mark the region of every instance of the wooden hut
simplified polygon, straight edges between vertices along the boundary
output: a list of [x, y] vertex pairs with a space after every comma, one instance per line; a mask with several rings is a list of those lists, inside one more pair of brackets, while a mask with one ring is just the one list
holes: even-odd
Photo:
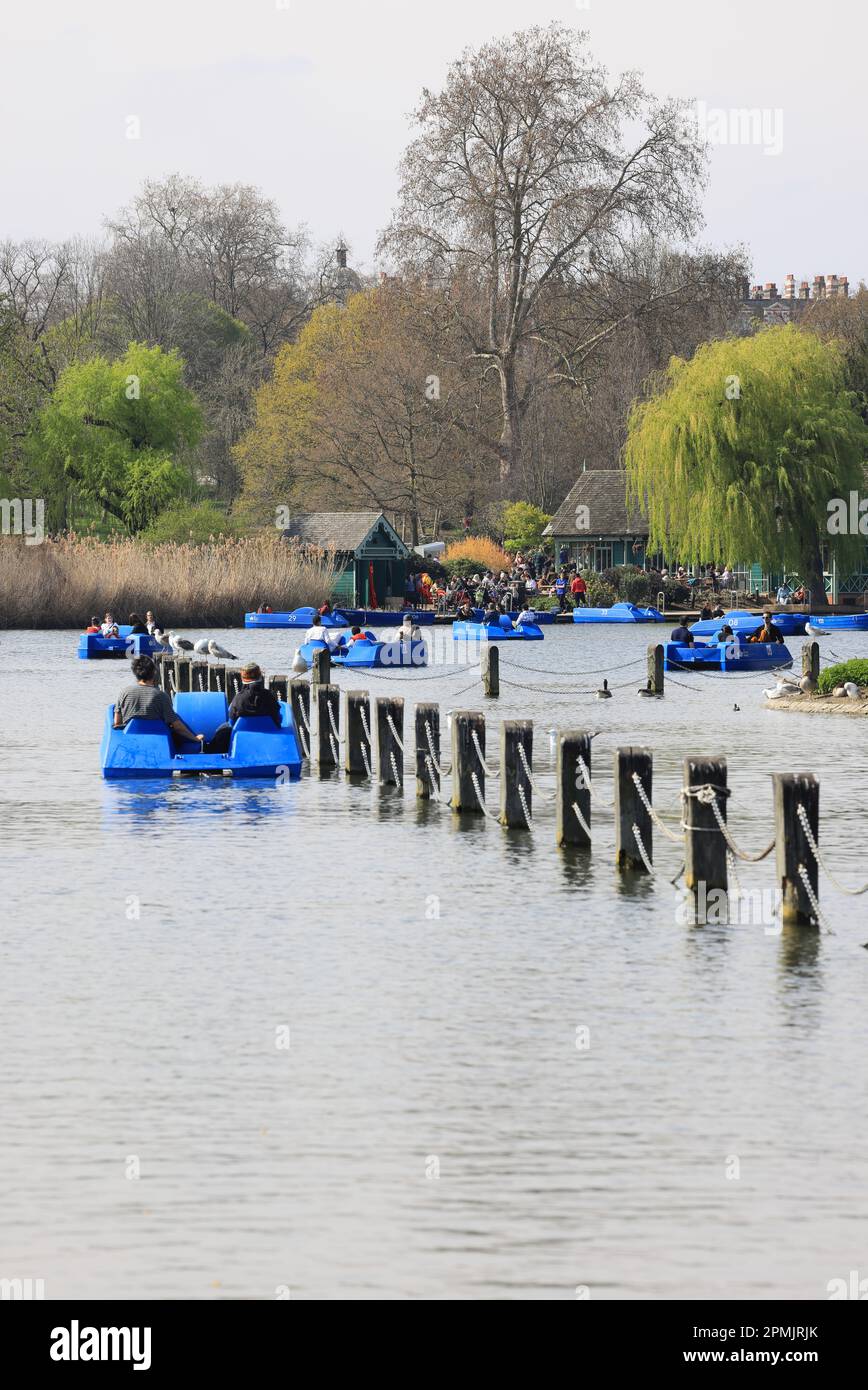
[[407, 568], [410, 551], [381, 511], [321, 512], [297, 515], [283, 532], [283, 537], [334, 552], [337, 572], [333, 595], [333, 602], [356, 608], [396, 608], [402, 605], [405, 591]]

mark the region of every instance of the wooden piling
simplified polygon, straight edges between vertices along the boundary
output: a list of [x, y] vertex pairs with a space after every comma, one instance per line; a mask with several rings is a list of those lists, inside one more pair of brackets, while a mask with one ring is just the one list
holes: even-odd
[[345, 691], [344, 700], [344, 725], [345, 733], [344, 768], [348, 775], [367, 778], [371, 776], [373, 757], [370, 734], [371, 726], [370, 699], [367, 691]]
[[500, 728], [500, 824], [509, 828], [531, 829], [532, 807], [532, 787], [528, 770], [532, 770], [533, 724], [530, 720], [502, 721]]
[[155, 687], [171, 694], [171, 683], [169, 679], [169, 668], [167, 665], [167, 657], [165, 653], [157, 653], [153, 657], [155, 668]]
[[[339, 725], [340, 692], [338, 687], [330, 684], [317, 684], [315, 688], [317, 715], [316, 737], [315, 741], [317, 766], [321, 769], [337, 768], [340, 760]], [[337, 727], [338, 735], [334, 734]]]
[[208, 690], [226, 693], [226, 668], [224, 663], [216, 663], [209, 666], [208, 675]]
[[404, 702], [402, 697], [376, 697], [376, 708], [377, 774], [380, 785], [388, 785], [403, 786], [404, 759], [402, 746], [403, 740], [403, 716]]
[[819, 643], [815, 640], [802, 644], [802, 670], [803, 676], [811, 676], [814, 681], [818, 681], [820, 670], [820, 660]]
[[804, 806], [814, 840], [818, 843], [819, 807], [819, 784], [813, 773], [773, 774], [777, 880], [782, 896], [782, 919], [784, 924], [809, 925], [816, 922], [815, 912], [799, 871], [799, 865], [803, 866], [815, 898], [819, 897], [818, 866], [798, 813], [799, 805]]
[[653, 835], [651, 818], [633, 781], [633, 773], [637, 774], [648, 801], [652, 800], [652, 754], [648, 749], [640, 747], [624, 747], [615, 751], [614, 804], [616, 866], [621, 869], [643, 873], [648, 871], [637, 841], [633, 826], [637, 827], [648, 862], [653, 864]]
[[300, 678], [291, 681], [289, 687], [289, 695], [294, 728], [299, 749], [304, 757], [310, 758], [312, 737], [310, 716], [311, 702], [311, 688], [307, 681]]
[[234, 666], [226, 666], [225, 670], [226, 690], [226, 694], [230, 704], [234, 697], [242, 688], [243, 684], [241, 676], [241, 668]]
[[419, 799], [437, 799], [441, 790], [441, 780], [437, 770], [440, 764], [440, 717], [439, 706], [434, 703], [419, 703], [415, 708], [416, 786], [416, 794]]
[[498, 697], [500, 692], [499, 681], [499, 647], [483, 641], [480, 645], [480, 665], [483, 689], [486, 696], [494, 698]]
[[204, 660], [193, 659], [191, 666], [191, 687], [193, 691], [201, 693], [208, 691], [208, 671], [209, 663]]
[[[591, 795], [583, 777], [580, 762], [586, 767], [590, 777], [591, 765], [591, 735], [585, 731], [572, 730], [559, 733], [555, 764], [555, 790], [556, 842], [558, 846], [575, 846], [590, 849], [591, 839], [581, 821], [591, 829]], [[575, 814], [574, 805], [578, 806], [582, 820]]]
[[268, 687], [276, 696], [282, 702], [287, 703], [289, 698], [288, 692], [290, 679], [288, 675], [274, 673], [268, 679]]
[[331, 673], [331, 655], [329, 647], [324, 647], [316, 650], [313, 654], [313, 659], [311, 667], [311, 685], [326, 685], [330, 683]]
[[[728, 890], [727, 844], [714, 813], [713, 805], [692, 795], [683, 797], [684, 845], [685, 862], [684, 875], [685, 886], [693, 892], [698, 920], [707, 920], [708, 895], [711, 890]], [[683, 763], [683, 786], [685, 791], [708, 785], [717, 790], [717, 806], [724, 821], [727, 817], [727, 763], [725, 757], [711, 758], [686, 757]], [[715, 920], [719, 919], [715, 908]]]
[[[485, 753], [485, 717], [481, 713], [466, 711], [453, 713], [452, 722], [452, 794], [450, 803], [453, 810], [475, 814], [483, 814], [479, 799], [485, 797], [485, 770], [476, 749], [473, 737], [475, 732], [483, 758]], [[474, 784], [474, 775], [479, 788], [479, 797]]]
[[189, 693], [192, 688], [191, 682], [192, 678], [192, 662], [188, 656], [175, 656], [174, 661], [174, 673], [175, 689], [177, 693]]
[[662, 644], [658, 643], [648, 645], [647, 654], [647, 675], [650, 683], [649, 690], [656, 695], [662, 695], [664, 691], [664, 649]]

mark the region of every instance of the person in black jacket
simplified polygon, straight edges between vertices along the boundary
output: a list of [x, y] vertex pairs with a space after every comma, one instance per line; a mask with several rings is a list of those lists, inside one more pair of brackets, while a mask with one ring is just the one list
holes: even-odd
[[233, 724], [241, 717], [270, 717], [278, 728], [281, 724], [281, 711], [279, 702], [274, 692], [266, 688], [260, 666], [250, 661], [241, 668], [242, 686], [229, 705], [229, 721], [218, 727], [204, 751], [208, 753], [223, 754], [229, 751]]

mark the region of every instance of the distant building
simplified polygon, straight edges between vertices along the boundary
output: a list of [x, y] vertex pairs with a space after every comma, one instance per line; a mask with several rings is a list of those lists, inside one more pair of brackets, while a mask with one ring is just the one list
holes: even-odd
[[361, 279], [355, 270], [347, 265], [348, 249], [341, 238], [335, 252], [335, 264], [324, 272], [321, 283], [323, 298], [345, 306], [350, 296], [361, 291], [363, 287]]
[[801, 281], [797, 288], [795, 276], [789, 272], [784, 279], [783, 291], [779, 292], [775, 282], [750, 286], [746, 276], [742, 283], [742, 297], [736, 309], [736, 325], [744, 332], [749, 332], [761, 325], [773, 326], [798, 320], [812, 304], [828, 298], [849, 296], [849, 277], [832, 274], [826, 276], [814, 275], [812, 285], [806, 280]]
[[569, 562], [598, 572], [618, 565], [631, 564], [645, 568], [649, 525], [637, 509], [628, 509], [626, 502], [626, 473], [619, 469], [585, 469], [542, 534], [553, 539], [556, 561], [566, 550]]
[[407, 564], [411, 552], [381, 512], [366, 511], [362, 512], [320, 512], [297, 515], [282, 533], [285, 538], [333, 552], [336, 560], [336, 578], [332, 600], [348, 607], [369, 608], [393, 608], [402, 606], [405, 591]]

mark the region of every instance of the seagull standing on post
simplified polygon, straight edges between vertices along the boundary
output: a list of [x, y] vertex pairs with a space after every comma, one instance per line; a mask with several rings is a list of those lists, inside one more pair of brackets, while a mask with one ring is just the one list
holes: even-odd
[[236, 656], [222, 647], [215, 641], [215, 640], [209, 639], [207, 647], [208, 653], [215, 658], [221, 659], [238, 660]]

